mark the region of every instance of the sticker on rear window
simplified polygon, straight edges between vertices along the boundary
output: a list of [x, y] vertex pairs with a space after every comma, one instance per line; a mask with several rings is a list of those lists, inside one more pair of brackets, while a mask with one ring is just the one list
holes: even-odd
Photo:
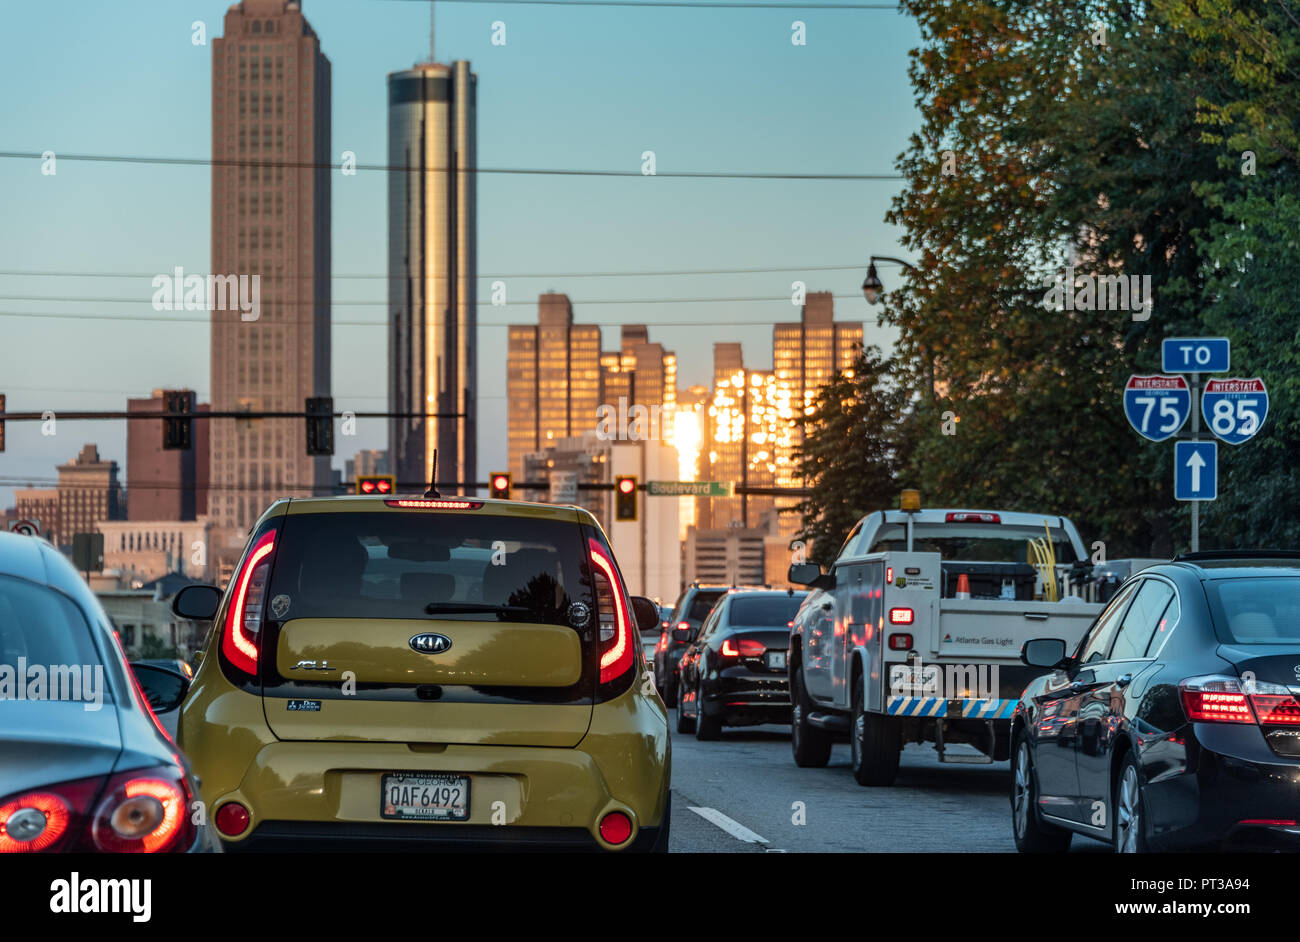
[[571, 603], [568, 609], [568, 619], [570, 624], [575, 628], [582, 628], [586, 626], [590, 617], [590, 608], [584, 603], [578, 601]]
[[273, 615], [277, 618], [282, 618], [288, 610], [291, 604], [290, 596], [286, 594], [279, 594], [272, 599], [270, 605]]
[[321, 701], [317, 700], [291, 699], [287, 701], [287, 711], [298, 711], [319, 712], [321, 709]]

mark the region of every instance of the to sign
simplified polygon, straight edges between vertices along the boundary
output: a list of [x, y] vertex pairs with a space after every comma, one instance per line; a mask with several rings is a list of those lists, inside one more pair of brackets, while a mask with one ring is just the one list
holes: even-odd
[[22, 535], [35, 536], [40, 536], [40, 532], [39, 521], [28, 519], [19, 519], [10, 522], [8, 530]]
[[1162, 341], [1162, 371], [1168, 373], [1212, 373], [1229, 371], [1230, 343], [1228, 338], [1167, 338]]
[[1191, 412], [1191, 394], [1186, 380], [1181, 376], [1144, 376], [1132, 375], [1126, 385], [1123, 399], [1126, 416], [1137, 432], [1152, 441], [1162, 441], [1174, 435], [1186, 421]]
[[1175, 445], [1175, 499], [1184, 501], [1199, 500], [1215, 500], [1217, 496], [1217, 443], [1210, 441], [1177, 441]]
[[1248, 379], [1232, 378], [1208, 380], [1202, 396], [1202, 412], [1207, 425], [1216, 437], [1228, 444], [1236, 445], [1245, 442], [1257, 433], [1268, 412], [1269, 397], [1263, 380], [1257, 377]]

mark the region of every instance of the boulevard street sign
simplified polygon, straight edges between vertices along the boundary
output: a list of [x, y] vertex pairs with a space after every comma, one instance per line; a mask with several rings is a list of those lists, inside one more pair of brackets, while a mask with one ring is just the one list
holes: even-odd
[[1212, 433], [1225, 443], [1236, 445], [1247, 441], [1258, 432], [1268, 412], [1269, 398], [1265, 384], [1261, 378], [1245, 378], [1209, 379], [1202, 394], [1202, 414]]
[[1123, 401], [1126, 417], [1137, 432], [1149, 440], [1157, 442], [1170, 438], [1183, 426], [1191, 412], [1191, 391], [1183, 376], [1144, 376], [1132, 375], [1124, 390]]
[[646, 492], [648, 496], [666, 496], [671, 497], [690, 496], [713, 497], [733, 497], [733, 482], [691, 482], [669, 481], [647, 481], [646, 486]]

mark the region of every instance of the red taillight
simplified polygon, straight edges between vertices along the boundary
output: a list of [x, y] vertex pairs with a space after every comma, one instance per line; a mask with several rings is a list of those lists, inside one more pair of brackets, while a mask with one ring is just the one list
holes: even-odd
[[1000, 515], [996, 513], [978, 512], [950, 512], [946, 514], [945, 520], [950, 523], [954, 522], [961, 523], [969, 522], [976, 523], [984, 523], [1001, 524]]
[[421, 509], [444, 509], [453, 510], [480, 509], [484, 504], [480, 501], [457, 500], [447, 499], [415, 499], [386, 499], [384, 502], [386, 506], [402, 508]]
[[1300, 704], [1292, 694], [1251, 694], [1249, 698], [1260, 725], [1300, 725]]
[[185, 851], [193, 841], [195, 832], [189, 809], [191, 796], [182, 772], [173, 766], [121, 773], [111, 779], [95, 813], [91, 826], [91, 838], [97, 850], [118, 853], [152, 853]]
[[1238, 822], [1238, 825], [1243, 826], [1282, 827], [1297, 827], [1297, 822], [1293, 819], [1246, 819]]
[[69, 833], [76, 813], [65, 797], [50, 790], [27, 793], [0, 803], [0, 853], [30, 853], [46, 851], [58, 845]]
[[608, 843], [618, 845], [627, 841], [631, 835], [632, 831], [631, 821], [627, 815], [617, 810], [606, 815], [600, 822], [599, 829], [602, 838]]
[[765, 653], [767, 648], [763, 642], [752, 639], [740, 639], [726, 638], [723, 643], [721, 650], [721, 654], [726, 657], [762, 657]]
[[214, 822], [219, 832], [224, 836], [233, 837], [243, 834], [247, 828], [250, 820], [249, 812], [243, 805], [232, 800], [220, 806], [214, 816]]
[[913, 645], [913, 639], [911, 634], [903, 633], [899, 634], [890, 634], [888, 643], [891, 650], [910, 650]]
[[1253, 681], [1244, 686], [1236, 676], [1212, 675], [1185, 679], [1179, 686], [1184, 708], [1189, 720], [1196, 722], [1212, 722], [1272, 725], [1300, 725], [1300, 705], [1285, 687], [1272, 683]]
[[885, 584], [893, 584], [894, 578], [893, 574], [894, 572], [893, 567], [887, 567], [886, 572]]
[[597, 589], [598, 600], [601, 604], [602, 616], [613, 619], [612, 638], [601, 640], [608, 645], [601, 651], [599, 683], [605, 684], [625, 674], [635, 664], [635, 647], [632, 640], [631, 624], [626, 596], [613, 563], [600, 543], [589, 539], [590, 558], [597, 571], [597, 582], [603, 576], [612, 598], [607, 601], [612, 611], [604, 611], [606, 601], [600, 598], [599, 585]]
[[234, 593], [227, 611], [222, 640], [222, 652], [235, 668], [249, 675], [256, 675], [259, 655], [260, 632], [263, 607], [274, 549], [276, 532], [272, 530], [264, 534], [253, 547], [234, 580]]
[[910, 608], [892, 608], [889, 612], [889, 620], [891, 624], [902, 625], [908, 625], [914, 623], [914, 611]]
[[680, 621], [677, 626], [678, 629], [685, 629], [689, 630], [690, 626], [689, 622], [685, 621]]
[[668, 648], [670, 639], [668, 634], [666, 632], [662, 634], [657, 646], [657, 651], [664, 651]]

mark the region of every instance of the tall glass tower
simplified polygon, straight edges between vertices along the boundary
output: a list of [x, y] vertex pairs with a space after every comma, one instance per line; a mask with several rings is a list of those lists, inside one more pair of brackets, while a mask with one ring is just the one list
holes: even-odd
[[389, 111], [389, 271], [389, 404], [391, 412], [440, 413], [441, 417], [389, 419], [390, 466], [400, 482], [430, 481], [435, 449], [439, 482], [476, 480], [476, 137], [475, 76], [466, 60], [447, 65], [430, 63], [388, 75]]

